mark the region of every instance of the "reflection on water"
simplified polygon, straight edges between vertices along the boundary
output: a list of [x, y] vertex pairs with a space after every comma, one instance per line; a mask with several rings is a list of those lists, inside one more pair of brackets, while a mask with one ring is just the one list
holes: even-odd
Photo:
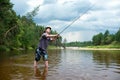
[[[110, 70], [116, 73], [120, 74], [120, 55], [119, 51], [93, 51], [93, 57], [94, 61], [96, 64], [97, 71], [98, 70], [107, 70], [105, 71]], [[96, 53], [97, 53], [97, 54], [96, 55]]]
[[94, 51], [76, 50], [50, 50], [48, 51], [49, 55], [49, 67], [47, 68], [44, 67], [44, 62], [41, 60], [39, 63], [38, 69], [33, 67], [34, 55], [34, 51], [25, 52], [21, 52], [24, 54], [19, 55], [18, 52], [4, 53], [0, 53], [0, 80], [120, 80], [120, 55], [119, 51]]
[[39, 68], [35, 67], [34, 68], [35, 79], [40, 80], [41, 79], [42, 80], [46, 80], [46, 79], [48, 72], [48, 68], [46, 67], [45, 66], [43, 72], [40, 71]]
[[109, 65], [115, 63], [120, 64], [120, 52], [118, 51], [93, 51], [93, 53], [97, 53], [98, 54], [93, 54], [93, 57], [96, 62], [97, 63], [101, 63], [99, 64], [103, 63], [107, 66], [105, 67], [109, 67]]

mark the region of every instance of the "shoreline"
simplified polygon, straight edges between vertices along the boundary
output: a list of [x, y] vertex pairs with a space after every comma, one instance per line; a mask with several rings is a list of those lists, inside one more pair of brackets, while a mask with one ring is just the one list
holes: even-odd
[[81, 47], [66, 47], [66, 49], [77, 50], [120, 50], [120, 48], [93, 48]]

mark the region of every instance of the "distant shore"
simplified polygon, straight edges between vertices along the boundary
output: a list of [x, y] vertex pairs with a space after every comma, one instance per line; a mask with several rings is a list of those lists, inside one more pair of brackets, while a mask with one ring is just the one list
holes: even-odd
[[79, 50], [120, 50], [120, 48], [93, 48], [81, 47], [66, 47], [66, 49]]
[[[94, 47], [88, 46], [90, 47], [65, 47], [65, 49], [69, 49], [74, 50], [120, 50], [120, 48], [116, 48], [112, 47], [114, 48], [104, 47], [98, 47], [92, 46]], [[63, 47], [50, 46], [49, 45], [48, 49], [64, 49]]]

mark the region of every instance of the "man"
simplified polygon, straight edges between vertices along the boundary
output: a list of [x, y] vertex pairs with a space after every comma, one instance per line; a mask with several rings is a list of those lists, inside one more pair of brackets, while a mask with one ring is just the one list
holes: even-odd
[[36, 50], [35, 55], [34, 67], [37, 67], [38, 63], [38, 62], [40, 59], [42, 55], [44, 62], [45, 60], [45, 67], [48, 67], [48, 55], [46, 50], [49, 42], [51, 40], [55, 40], [58, 36], [58, 34], [54, 35], [52, 35], [50, 34], [51, 30], [51, 27], [46, 27], [44, 32], [41, 37], [40, 40], [38, 47]]

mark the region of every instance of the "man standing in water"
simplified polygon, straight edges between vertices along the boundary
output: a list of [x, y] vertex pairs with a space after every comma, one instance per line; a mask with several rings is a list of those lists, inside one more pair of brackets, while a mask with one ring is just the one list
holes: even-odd
[[34, 67], [37, 67], [38, 63], [38, 62], [40, 59], [42, 55], [44, 62], [45, 60], [45, 67], [48, 67], [48, 55], [46, 50], [48, 45], [49, 41], [54, 40], [58, 37], [58, 34], [54, 35], [52, 35], [50, 34], [51, 30], [51, 27], [46, 27], [44, 32], [41, 37], [40, 40], [38, 47], [36, 50], [35, 55]]

